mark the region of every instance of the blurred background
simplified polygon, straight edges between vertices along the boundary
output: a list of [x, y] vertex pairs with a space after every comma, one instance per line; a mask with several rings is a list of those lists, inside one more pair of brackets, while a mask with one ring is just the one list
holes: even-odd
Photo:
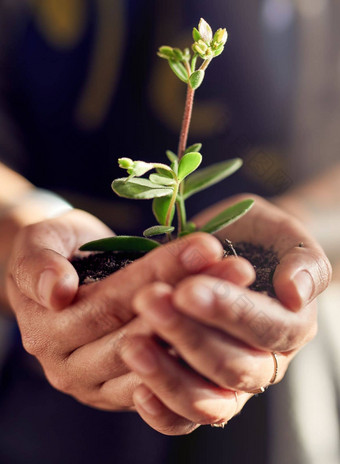
[[[335, 279], [329, 290], [320, 299], [320, 329], [318, 337], [295, 360], [285, 380], [263, 397], [252, 400], [244, 413], [238, 417], [216, 439], [216, 430], [205, 442], [198, 431], [178, 443], [178, 455], [170, 452], [162, 462], [200, 462], [320, 464], [340, 463], [339, 437], [340, 353], [337, 330], [340, 325], [340, 295], [338, 262], [340, 258], [340, 166], [340, 3], [333, 0], [242, 0], [235, 1], [205, 0], [0, 0], [0, 160], [19, 171], [38, 187], [50, 189], [62, 195], [74, 205], [95, 214], [119, 233], [141, 232], [151, 221], [149, 206], [115, 198], [110, 186], [113, 179], [120, 176], [116, 158], [123, 156], [149, 161], [162, 160], [166, 149], [176, 150], [186, 88], [169, 70], [166, 62], [155, 57], [159, 45], [167, 44], [182, 47], [191, 42], [191, 29], [203, 16], [213, 28], [227, 27], [229, 38], [225, 52], [212, 63], [203, 86], [197, 93], [189, 142], [203, 142], [203, 153], [205, 164], [238, 156], [244, 160], [242, 171], [189, 204], [191, 214], [233, 193], [249, 191], [271, 198], [303, 220], [325, 248], [335, 268]], [[49, 437], [54, 434], [52, 425], [35, 402], [37, 398], [28, 391], [35, 386], [24, 376], [16, 380], [17, 396], [12, 394], [8, 382], [8, 352], [15, 329], [11, 320], [5, 319], [0, 324], [0, 361], [3, 365], [0, 388], [0, 427], [7, 432], [0, 441], [0, 463], [21, 463], [24, 456], [33, 456], [47, 423]], [[66, 441], [65, 432], [58, 430], [58, 437], [50, 440], [56, 445]], [[32, 402], [32, 409], [19, 408], [23, 401]], [[27, 387], [27, 399], [20, 395], [20, 385]], [[44, 451], [33, 462], [44, 462]], [[31, 420], [32, 411], [38, 411], [36, 421]], [[24, 369], [34, 369], [26, 359]], [[67, 421], [67, 414], [57, 419]]]

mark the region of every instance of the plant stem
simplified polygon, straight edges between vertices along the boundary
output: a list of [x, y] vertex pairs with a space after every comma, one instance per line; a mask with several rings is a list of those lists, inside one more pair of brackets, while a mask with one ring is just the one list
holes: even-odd
[[[179, 197], [176, 202], [177, 217], [178, 225], [178, 235], [183, 230], [186, 224], [186, 214], [185, 203], [182, 195], [180, 193]], [[181, 183], [180, 190], [181, 190], [182, 185]]]
[[[174, 186], [173, 192], [169, 206], [166, 216], [165, 223], [166, 226], [170, 226], [171, 224], [171, 216], [172, 210], [175, 205], [175, 204], [177, 197], [179, 187], [179, 183], [176, 183]], [[169, 239], [169, 236], [168, 237]]]
[[194, 97], [195, 90], [188, 84], [187, 89], [186, 99], [183, 117], [179, 143], [178, 150], [178, 160], [180, 161], [185, 151], [187, 143], [189, 129], [191, 120], [192, 112]]

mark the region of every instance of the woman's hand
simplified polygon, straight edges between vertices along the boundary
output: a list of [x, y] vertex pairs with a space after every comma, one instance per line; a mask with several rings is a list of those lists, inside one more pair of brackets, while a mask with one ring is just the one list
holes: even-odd
[[[331, 269], [328, 260], [319, 246], [299, 222], [262, 199], [255, 197], [256, 203], [253, 209], [241, 220], [219, 233], [220, 238], [227, 238], [233, 241], [248, 241], [274, 248], [281, 260], [274, 274], [274, 285], [278, 301], [245, 288], [247, 279], [236, 281], [223, 271], [224, 263], [217, 263], [201, 274], [184, 279], [173, 289], [165, 284], [153, 283], [139, 292], [134, 301], [135, 310], [152, 329], [154, 334], [167, 342], [172, 348], [163, 347], [151, 336], [138, 336], [131, 339], [123, 356], [129, 367], [141, 377], [143, 384], [136, 389], [134, 399], [138, 412], [150, 425], [168, 434], [179, 433], [174, 424], [181, 424], [184, 433], [203, 423], [219, 423], [226, 422], [237, 413], [251, 396], [248, 392], [254, 392], [282, 378], [291, 360], [302, 346], [314, 337], [317, 329], [315, 297], [327, 287], [331, 277]], [[224, 203], [196, 218], [197, 223], [203, 223], [227, 205]], [[252, 275], [243, 260], [230, 259], [239, 263], [238, 277], [248, 272], [249, 285]], [[227, 201], [232, 203], [242, 198], [238, 197]], [[141, 369], [146, 366], [146, 359], [150, 364], [148, 369]], [[172, 415], [166, 414], [165, 410], [172, 410]]]
[[139, 377], [126, 366], [121, 357], [124, 340], [134, 334], [150, 335], [150, 327], [133, 313], [132, 303], [135, 294], [147, 285], [158, 280], [172, 286], [184, 278], [201, 271], [220, 261], [222, 254], [222, 247], [216, 239], [205, 234], [197, 234], [182, 240], [160, 247], [127, 267], [102, 281], [78, 288], [78, 275], [69, 260], [84, 242], [110, 235], [111, 231], [94, 217], [81, 211], [73, 210], [64, 215], [23, 228], [15, 240], [8, 269], [7, 288], [11, 304], [17, 318], [25, 349], [39, 360], [50, 383], [56, 388], [75, 397], [80, 401], [91, 406], [114, 411], [134, 408], [132, 397], [134, 389], [140, 382]]

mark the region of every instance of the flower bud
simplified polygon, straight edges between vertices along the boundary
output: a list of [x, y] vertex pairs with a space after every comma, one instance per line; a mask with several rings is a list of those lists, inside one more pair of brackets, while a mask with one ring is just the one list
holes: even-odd
[[209, 45], [212, 40], [213, 36], [212, 34], [212, 30], [209, 24], [202, 18], [201, 18], [198, 26], [198, 30], [202, 40], [208, 45]]
[[226, 42], [228, 38], [228, 34], [225, 28], [223, 29], [219, 28], [214, 35], [213, 41], [216, 45], [216, 49], [219, 45], [224, 45]]
[[134, 163], [132, 159], [124, 157], [118, 159], [119, 165], [120, 168], [124, 169], [128, 169], [132, 167]]
[[166, 59], [173, 59], [174, 57], [173, 48], [169, 46], [161, 46], [158, 51], [157, 54], [159, 57]]

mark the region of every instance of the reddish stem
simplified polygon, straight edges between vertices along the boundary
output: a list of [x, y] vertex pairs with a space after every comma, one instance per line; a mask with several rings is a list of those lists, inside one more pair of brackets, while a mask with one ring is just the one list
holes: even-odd
[[181, 159], [186, 149], [187, 142], [189, 129], [191, 120], [194, 97], [195, 91], [188, 84], [187, 89], [186, 100], [185, 105], [179, 142], [178, 151], [178, 159]]

